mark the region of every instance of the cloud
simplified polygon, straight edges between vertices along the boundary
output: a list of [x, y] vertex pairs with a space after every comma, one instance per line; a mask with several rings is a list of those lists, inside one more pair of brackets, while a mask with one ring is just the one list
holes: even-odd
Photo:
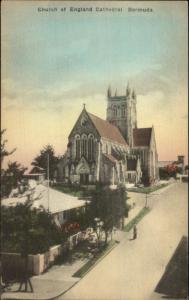
[[82, 108], [84, 102], [91, 112], [97, 110], [102, 117], [105, 114], [101, 112], [102, 105], [104, 105], [104, 112], [105, 112], [106, 98], [104, 93], [100, 93], [91, 86], [89, 88], [85, 88], [84, 85], [79, 82], [66, 82], [64, 83], [60, 80], [50, 85], [43, 88], [39, 87], [32, 88], [31, 86], [20, 86], [19, 82], [9, 79], [4, 79], [2, 82], [2, 95], [3, 99], [2, 104], [2, 111], [5, 116], [9, 112], [27, 112], [31, 114], [31, 115], [37, 112], [45, 113], [47, 114], [52, 113], [58, 115], [63, 115], [68, 118], [69, 113], [74, 110], [79, 112]]

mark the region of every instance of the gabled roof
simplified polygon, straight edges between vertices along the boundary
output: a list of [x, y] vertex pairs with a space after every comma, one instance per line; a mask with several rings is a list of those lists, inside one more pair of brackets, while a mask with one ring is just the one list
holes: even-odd
[[24, 175], [31, 175], [29, 174], [33, 175], [40, 174], [45, 174], [46, 170], [45, 172], [45, 169], [38, 166], [31, 166], [25, 171]]
[[151, 137], [152, 129], [153, 128], [134, 128], [133, 131], [133, 146], [135, 147], [146, 146], [150, 146]]
[[135, 159], [127, 159], [127, 171], [136, 171], [137, 165], [137, 160]]
[[94, 125], [101, 137], [104, 137], [111, 140], [116, 142], [120, 144], [127, 145], [127, 144], [124, 138], [121, 133], [117, 127], [109, 123], [109, 122], [102, 119], [90, 113], [88, 113], [88, 114], [92, 121]]

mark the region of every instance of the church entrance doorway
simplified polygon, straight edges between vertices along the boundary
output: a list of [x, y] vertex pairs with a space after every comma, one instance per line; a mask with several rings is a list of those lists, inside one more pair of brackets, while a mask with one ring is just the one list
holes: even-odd
[[85, 185], [89, 183], [89, 174], [80, 174], [80, 184], [84, 184]]

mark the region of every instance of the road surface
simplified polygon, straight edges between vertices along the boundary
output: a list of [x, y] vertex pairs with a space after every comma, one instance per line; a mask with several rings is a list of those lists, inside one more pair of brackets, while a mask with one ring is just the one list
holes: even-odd
[[156, 286], [164, 272], [166, 265], [173, 254], [180, 240], [183, 235], [188, 235], [187, 230], [187, 183], [175, 183], [168, 189], [158, 194], [158, 190], [152, 197], [149, 197], [148, 204], [152, 209], [150, 213], [144, 217], [142, 221], [138, 224], [138, 237], [135, 241], [131, 240], [131, 233], [126, 234], [125, 237], [117, 247], [113, 250], [82, 279], [70, 290], [59, 298], [63, 300], [146, 300], [150, 299]]

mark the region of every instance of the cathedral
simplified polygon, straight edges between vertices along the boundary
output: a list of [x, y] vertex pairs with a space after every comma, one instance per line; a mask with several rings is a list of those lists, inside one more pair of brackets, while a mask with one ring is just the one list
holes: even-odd
[[152, 184], [159, 179], [158, 162], [158, 158], [156, 146], [154, 129], [153, 127], [145, 128], [137, 128], [137, 113], [136, 108], [137, 98], [134, 90], [131, 91], [129, 84], [126, 89], [125, 95], [121, 96], [116, 95], [112, 95], [110, 86], [107, 91], [107, 106], [106, 121], [95, 115], [88, 112], [84, 106], [82, 111], [69, 135], [67, 148], [66, 152], [58, 166], [58, 179], [61, 181], [75, 183], [83, 185], [90, 185], [99, 182], [106, 184], [113, 185], [121, 183], [134, 183], [135, 185], [141, 183]]

